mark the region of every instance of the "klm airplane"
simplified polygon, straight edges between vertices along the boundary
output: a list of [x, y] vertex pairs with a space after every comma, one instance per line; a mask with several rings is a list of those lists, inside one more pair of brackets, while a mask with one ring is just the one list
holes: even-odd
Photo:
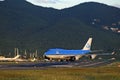
[[93, 52], [95, 51], [91, 51], [92, 38], [89, 38], [87, 42], [83, 48], [84, 49], [78, 50], [73, 50], [59, 49], [50, 49], [46, 52], [45, 53], [44, 55], [43, 55], [45, 59], [51, 60], [55, 60], [53, 59], [57, 60], [56, 59], [62, 61], [60, 60], [73, 61], [78, 60], [83, 56], [89, 56], [93, 59], [98, 55], [96, 54], [88, 54]]

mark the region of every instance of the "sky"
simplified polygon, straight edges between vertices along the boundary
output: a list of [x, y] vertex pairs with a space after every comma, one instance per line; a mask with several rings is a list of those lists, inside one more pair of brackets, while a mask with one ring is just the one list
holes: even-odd
[[74, 6], [84, 2], [92, 2], [90, 1], [94, 2], [92, 1], [97, 2], [98, 2], [106, 4], [111, 5], [118, 7], [120, 7], [120, 0], [25, 0], [35, 5], [45, 7], [51, 7], [57, 9], [62, 9]]
[[[57, 9], [62, 9], [72, 7], [81, 3], [86, 2], [92, 2], [90, 1], [94, 2], [98, 2], [103, 3], [109, 5], [116, 6], [114, 7], [119, 7], [120, 9], [120, 0], [25, 0], [28, 2], [32, 3], [33, 5], [45, 7], [49, 7]], [[4, 1], [5, 0], [0, 0], [0, 1]]]

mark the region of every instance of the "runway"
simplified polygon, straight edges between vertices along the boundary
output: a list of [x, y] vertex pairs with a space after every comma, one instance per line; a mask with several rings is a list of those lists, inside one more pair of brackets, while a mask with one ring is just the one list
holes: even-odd
[[94, 67], [103, 66], [114, 62], [116, 60], [107, 59], [109, 60], [82, 60], [84, 61], [80, 60], [82, 61], [68, 62], [27, 62], [12, 64], [0, 64], [0, 69], [42, 69], [45, 68], [43, 69], [48, 68], [59, 68], [63, 67], [67, 68], [72, 67]]

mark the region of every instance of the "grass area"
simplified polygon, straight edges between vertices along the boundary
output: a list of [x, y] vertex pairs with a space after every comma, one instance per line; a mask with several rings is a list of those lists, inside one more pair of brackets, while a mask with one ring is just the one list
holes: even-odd
[[118, 67], [101, 67], [97, 68], [47, 68], [32, 70], [0, 70], [0, 80], [120, 80], [120, 68]]

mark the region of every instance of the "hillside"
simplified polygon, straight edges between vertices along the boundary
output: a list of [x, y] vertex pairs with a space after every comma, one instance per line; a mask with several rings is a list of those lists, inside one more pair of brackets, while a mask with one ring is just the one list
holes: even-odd
[[[120, 48], [120, 44], [119, 39], [120, 41], [120, 36], [110, 31], [103, 30], [102, 27], [104, 25], [110, 25], [113, 23], [118, 23], [120, 20], [120, 9], [102, 4], [90, 2], [91, 3], [84, 3], [71, 8], [66, 9], [62, 10], [57, 10], [50, 8], [37, 7], [23, 0], [7, 0], [3, 2], [0, 2], [0, 12], [1, 10], [0, 17], [0, 48], [1, 52], [9, 51], [14, 48], [17, 47], [24, 50], [25, 49], [33, 50], [38, 49], [41, 55], [45, 51], [50, 48], [54, 48], [58, 47], [59, 48], [74, 49], [78, 49], [82, 48], [89, 37], [92, 36], [94, 39], [93, 45], [92, 49], [107, 49]], [[101, 20], [97, 23], [93, 24], [91, 24], [93, 19], [97, 19]], [[119, 24], [117, 27], [120, 28]]]

